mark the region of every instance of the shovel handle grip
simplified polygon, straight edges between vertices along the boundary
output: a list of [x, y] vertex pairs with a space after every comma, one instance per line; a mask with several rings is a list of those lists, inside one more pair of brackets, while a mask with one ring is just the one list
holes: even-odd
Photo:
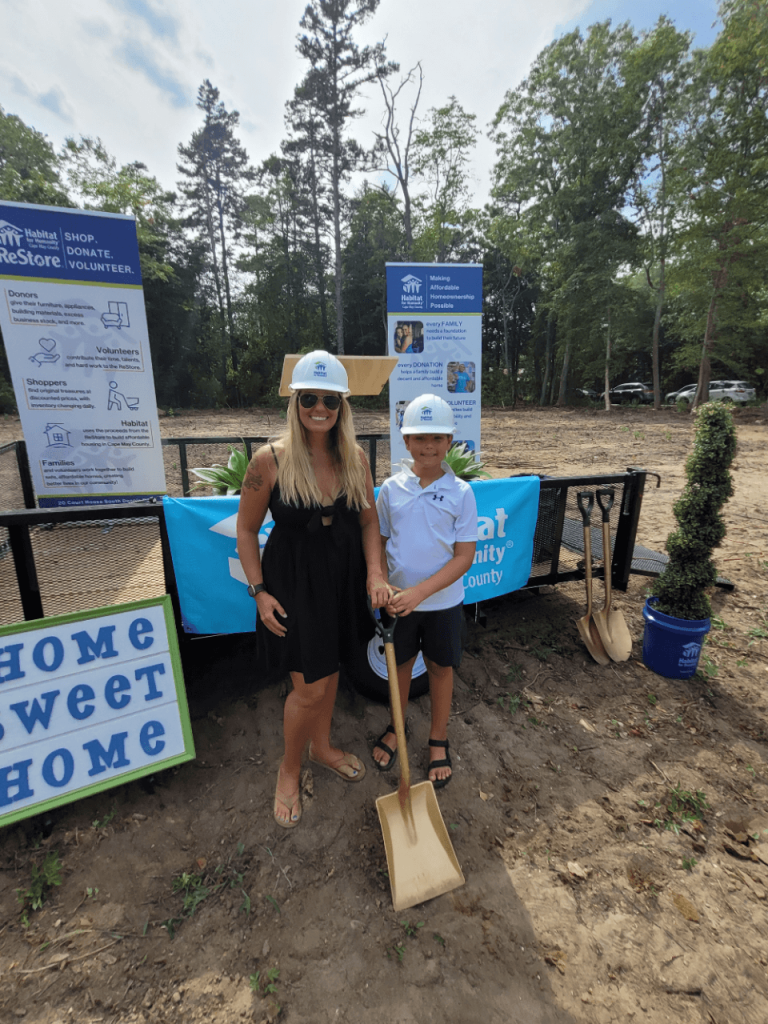
[[592, 511], [594, 504], [594, 495], [592, 491], [585, 490], [577, 492], [577, 502], [579, 510], [582, 516], [583, 522], [585, 527], [589, 526]]
[[[609, 522], [609, 515], [615, 499], [615, 491], [613, 487], [599, 488], [596, 492], [596, 496], [598, 504], [602, 512], [602, 519], [604, 523]], [[605, 497], [605, 503], [602, 501]]]
[[376, 634], [383, 640], [385, 644], [394, 642], [394, 632], [399, 616], [396, 614], [391, 620], [388, 625], [385, 625], [381, 618], [376, 616], [371, 600], [370, 595], [367, 595], [367, 604], [369, 612], [374, 623]]

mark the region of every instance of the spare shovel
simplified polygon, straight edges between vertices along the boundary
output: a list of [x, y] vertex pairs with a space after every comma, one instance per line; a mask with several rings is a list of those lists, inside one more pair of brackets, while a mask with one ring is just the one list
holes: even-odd
[[441, 814], [432, 782], [428, 780], [411, 787], [404, 723], [399, 691], [393, 639], [397, 616], [386, 626], [374, 616], [377, 633], [384, 642], [392, 717], [400, 753], [401, 777], [398, 791], [378, 798], [376, 804], [384, 841], [394, 910], [398, 912], [450, 891], [464, 884], [465, 880], [451, 843]]
[[590, 491], [580, 491], [577, 495], [578, 507], [583, 519], [584, 537], [586, 593], [587, 606], [585, 615], [575, 621], [583, 641], [588, 651], [597, 663], [601, 665], [608, 665], [611, 661], [606, 651], [596, 624], [592, 616], [592, 561], [591, 538], [591, 514], [594, 503], [594, 494]]
[[597, 489], [596, 494], [597, 500], [602, 512], [602, 539], [604, 570], [605, 602], [603, 609], [594, 611], [594, 619], [606, 652], [613, 661], [620, 662], [628, 660], [631, 654], [632, 640], [625, 620], [621, 612], [611, 608], [611, 552], [609, 514], [614, 502], [615, 493], [612, 487]]

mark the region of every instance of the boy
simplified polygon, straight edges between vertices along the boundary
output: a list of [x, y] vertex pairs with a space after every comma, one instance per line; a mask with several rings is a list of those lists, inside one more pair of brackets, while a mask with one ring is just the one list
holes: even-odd
[[[428, 777], [438, 789], [448, 784], [452, 774], [447, 735], [453, 688], [453, 668], [460, 664], [464, 590], [462, 578], [473, 562], [477, 537], [477, 507], [470, 485], [458, 479], [444, 460], [453, 440], [454, 424], [451, 406], [439, 397], [427, 393], [413, 400], [405, 410], [401, 431], [411, 459], [403, 460], [404, 469], [383, 483], [376, 503], [382, 537], [383, 569], [386, 565], [390, 585], [396, 590], [386, 610], [401, 617], [393, 634], [402, 707], [406, 709], [413, 665], [420, 649], [424, 656], [430, 685], [431, 711]], [[373, 747], [373, 758], [378, 770], [387, 771], [395, 764], [397, 755], [395, 731], [391, 723]]]

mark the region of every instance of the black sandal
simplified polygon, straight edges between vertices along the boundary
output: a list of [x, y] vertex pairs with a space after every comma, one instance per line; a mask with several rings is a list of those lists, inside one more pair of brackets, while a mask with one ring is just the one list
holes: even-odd
[[[372, 757], [375, 766], [379, 771], [384, 772], [388, 771], [395, 765], [398, 755], [398, 748], [392, 749], [382, 741], [388, 733], [397, 734], [394, 726], [390, 721], [385, 730], [374, 744], [372, 750], [374, 750], [378, 747], [388, 754], [389, 758], [388, 762], [384, 765]], [[406, 739], [410, 738], [410, 729], [407, 719], [404, 723], [404, 730]]]
[[434, 780], [432, 784], [435, 789], [439, 789], [445, 787], [450, 781], [452, 777], [452, 763], [449, 752], [449, 741], [429, 739], [428, 745], [442, 747], [445, 749], [445, 759], [430, 761], [427, 770], [427, 778], [429, 781], [429, 774], [433, 769], [445, 767], [451, 768], [451, 775]]
[[380, 772], [384, 772], [388, 771], [393, 767], [397, 760], [398, 754], [397, 748], [393, 749], [383, 742], [385, 736], [390, 733], [395, 734], [395, 728], [393, 724], [389, 723], [385, 730], [374, 744], [372, 750], [379, 748], [389, 755], [389, 759], [385, 764], [372, 757], [374, 765]]

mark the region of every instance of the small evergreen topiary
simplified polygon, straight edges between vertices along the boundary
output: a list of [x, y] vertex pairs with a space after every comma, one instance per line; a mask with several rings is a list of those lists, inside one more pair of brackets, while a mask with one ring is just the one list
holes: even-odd
[[714, 585], [718, 575], [711, 554], [725, 536], [726, 528], [720, 510], [734, 491], [729, 468], [733, 461], [736, 449], [736, 434], [730, 410], [723, 403], [707, 402], [697, 410], [693, 449], [686, 463], [687, 485], [672, 509], [679, 527], [669, 535], [666, 545], [670, 560], [664, 572], [655, 581], [652, 593], [658, 600], [658, 610], [665, 614], [687, 620], [702, 620], [711, 617], [711, 605], [706, 590]]

